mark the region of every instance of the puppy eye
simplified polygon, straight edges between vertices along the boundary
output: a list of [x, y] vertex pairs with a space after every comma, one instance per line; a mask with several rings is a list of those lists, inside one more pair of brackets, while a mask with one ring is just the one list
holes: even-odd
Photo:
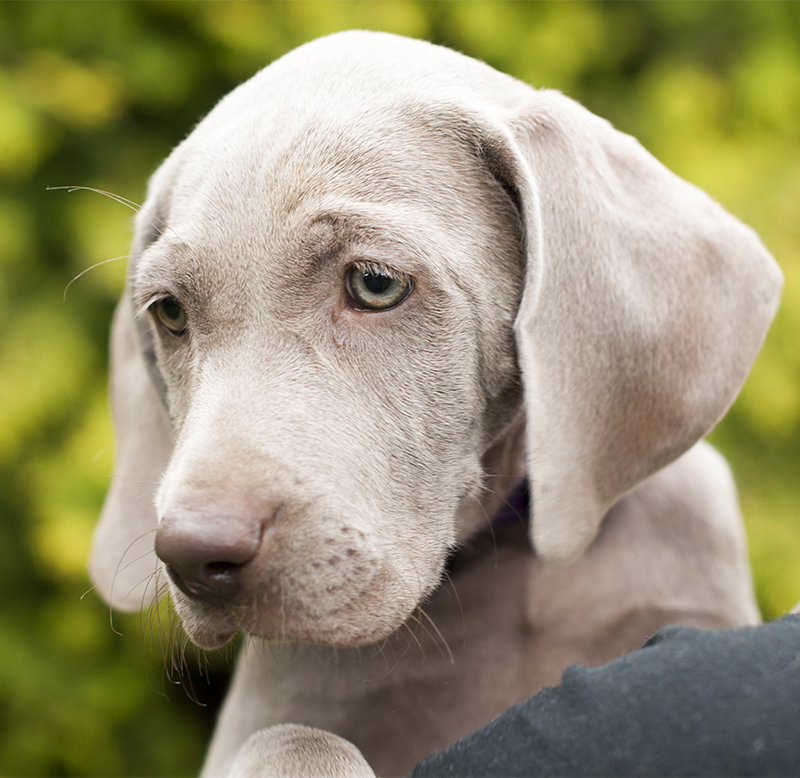
[[363, 310], [382, 311], [396, 306], [408, 296], [413, 286], [412, 279], [404, 275], [391, 273], [382, 269], [353, 266], [349, 270], [346, 281], [347, 291], [356, 307]]
[[172, 297], [168, 297], [157, 301], [153, 306], [154, 313], [160, 322], [172, 333], [176, 335], [180, 335], [186, 330], [187, 324], [187, 319], [186, 314], [182, 306], [178, 300]]

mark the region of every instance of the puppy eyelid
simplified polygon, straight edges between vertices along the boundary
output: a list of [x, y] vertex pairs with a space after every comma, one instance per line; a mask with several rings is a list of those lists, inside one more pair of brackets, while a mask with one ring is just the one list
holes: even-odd
[[136, 314], [138, 316], [149, 313], [152, 317], [156, 325], [161, 331], [165, 330], [171, 337], [181, 337], [186, 334], [189, 324], [187, 312], [185, 307], [177, 296], [168, 292], [162, 292], [150, 297]]
[[345, 288], [349, 303], [355, 310], [374, 313], [391, 310], [404, 302], [414, 288], [413, 278], [406, 273], [371, 262], [362, 261], [353, 263], [348, 267], [345, 277]]

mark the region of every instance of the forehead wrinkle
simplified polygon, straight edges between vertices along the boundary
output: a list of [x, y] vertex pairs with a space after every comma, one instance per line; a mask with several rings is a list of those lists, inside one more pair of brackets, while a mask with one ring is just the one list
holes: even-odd
[[[289, 213], [298, 208], [308, 197], [330, 194], [389, 202], [429, 200], [432, 192], [441, 186], [441, 181], [433, 181], [441, 171], [440, 157], [452, 140], [426, 119], [426, 112], [416, 103], [398, 104], [379, 100], [365, 105], [362, 98], [346, 110], [338, 103], [330, 105], [324, 103], [306, 116], [280, 149], [272, 147], [268, 176], [272, 190], [283, 190], [283, 205]], [[264, 156], [249, 166], [264, 165]]]
[[[326, 213], [343, 215], [347, 209], [355, 211], [353, 221], [365, 225], [349, 231], [348, 239], [373, 239], [368, 223], [373, 220], [375, 237], [387, 231], [387, 226], [396, 223], [405, 229], [393, 230], [396, 234], [419, 234], [426, 230], [444, 234], [453, 229], [452, 221], [454, 217], [464, 226], [473, 220], [469, 198], [464, 198], [465, 179], [476, 182], [479, 191], [486, 176], [471, 144], [458, 132], [444, 132], [434, 118], [417, 106], [406, 106], [405, 112], [395, 108], [366, 132], [359, 126], [340, 124], [332, 132], [321, 135], [318, 126], [294, 141], [273, 170], [270, 186], [273, 193], [283, 191], [276, 199], [276, 208], [288, 217], [299, 210], [324, 211], [312, 221], [327, 217]], [[381, 224], [374, 221], [374, 216], [380, 216]]]
[[[429, 269], [435, 264], [432, 257], [430, 237], [434, 230], [419, 229], [420, 223], [425, 221], [425, 214], [409, 211], [407, 220], [397, 218], [403, 209], [380, 207], [368, 202], [363, 205], [348, 202], [347, 206], [322, 208], [309, 222], [307, 233], [324, 232], [309, 255], [309, 271], [320, 270], [330, 262], [332, 257], [338, 255], [348, 259], [373, 260], [412, 274]], [[415, 224], [417, 229], [408, 229], [407, 222]], [[426, 240], [417, 240], [417, 234], [424, 236]]]
[[151, 245], [141, 253], [131, 258], [128, 275], [134, 301], [137, 307], [145, 304], [148, 298], [160, 291], [174, 291], [180, 284], [180, 279], [175, 277], [171, 270], [177, 263], [168, 259], [169, 254], [182, 256], [187, 253], [188, 246], [183, 243], [166, 245], [159, 240]]
[[[171, 293], [183, 301], [202, 307], [207, 307], [212, 299], [220, 298], [219, 291], [223, 285], [230, 287], [230, 277], [237, 274], [226, 273], [216, 257], [210, 261], [207, 249], [197, 249], [187, 243], [180, 243], [161, 248], [157, 251], [147, 250], [140, 258], [131, 276], [131, 284], [134, 302], [139, 306], [145, 305], [153, 295], [164, 292]], [[225, 293], [230, 297], [230, 288]]]
[[454, 226], [446, 220], [448, 209], [435, 208], [429, 203], [405, 202], [392, 204], [350, 200], [343, 202], [327, 198], [318, 204], [309, 220], [308, 232], [324, 228], [324, 235], [312, 252], [311, 273], [334, 261], [343, 263], [347, 260], [372, 260], [423, 279], [437, 287], [453, 288], [452, 279], [465, 272], [465, 267], [478, 259], [475, 253], [482, 253], [483, 242], [460, 213], [457, 221], [465, 227], [465, 231], [456, 229], [460, 234], [454, 238]]

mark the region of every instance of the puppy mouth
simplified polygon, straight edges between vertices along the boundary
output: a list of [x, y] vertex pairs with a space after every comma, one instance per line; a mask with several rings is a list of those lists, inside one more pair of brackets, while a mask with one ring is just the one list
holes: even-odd
[[300, 642], [340, 648], [353, 648], [371, 645], [387, 637], [398, 629], [403, 621], [389, 618], [373, 619], [354, 618], [352, 614], [330, 614], [327, 618], [313, 619], [289, 615], [276, 609], [262, 609], [255, 614], [251, 608], [248, 613], [235, 613], [228, 607], [203, 603], [184, 597], [172, 596], [187, 636], [199, 647], [205, 649], [217, 649], [227, 644], [240, 632], [272, 642]]
[[415, 576], [417, 585], [411, 587], [392, 559], [381, 553], [375, 540], [362, 531], [345, 525], [335, 525], [332, 529], [320, 534], [312, 545], [302, 533], [271, 534], [268, 542], [262, 541], [259, 554], [246, 561], [208, 562], [173, 553], [171, 559], [162, 559], [175, 609], [189, 638], [202, 648], [217, 648], [226, 644], [239, 632], [276, 642], [293, 641], [345, 648], [368, 646], [384, 639], [401, 627], [419, 603], [438, 581], [434, 563], [425, 573]]
[[227, 608], [195, 599], [182, 593], [172, 581], [170, 587], [170, 595], [175, 611], [188, 638], [200, 648], [210, 650], [221, 648], [232, 640], [242, 629]]
[[162, 560], [175, 610], [189, 639], [203, 649], [218, 649], [232, 640], [239, 632], [271, 642], [295, 642], [346, 649], [371, 646], [389, 637], [403, 626], [419, 606], [440, 583], [446, 562], [446, 553], [430, 559], [425, 567], [409, 570], [397, 565], [395, 559], [382, 553], [378, 543], [361, 531], [338, 527], [336, 531], [326, 533], [310, 550], [304, 536], [293, 532], [281, 547], [264, 545], [267, 553], [244, 564], [225, 562], [204, 563], [201, 568], [183, 567], [183, 574]]
[[208, 629], [201, 628], [189, 635], [190, 639], [199, 647], [206, 650], [213, 650], [221, 648], [230, 642], [239, 630], [221, 632], [212, 628]]
[[272, 620], [253, 618], [232, 619], [224, 609], [203, 608], [204, 613], [188, 612], [185, 607], [178, 607], [184, 630], [191, 641], [201, 648], [211, 650], [221, 648], [231, 641], [239, 632], [271, 642], [299, 642], [341, 648], [357, 648], [371, 645], [395, 632], [401, 624], [385, 624], [383, 629], [376, 629], [374, 624], [364, 629], [343, 620], [332, 619], [324, 623], [312, 623], [299, 619], [282, 619], [280, 626], [263, 622]]
[[[332, 586], [309, 600], [282, 595], [276, 585], [267, 588], [272, 594], [257, 593], [248, 598], [239, 597], [232, 601], [213, 598], [205, 599], [202, 594], [185, 589], [172, 580], [170, 584], [172, 600], [188, 637], [202, 649], [215, 649], [224, 646], [240, 632], [272, 642], [300, 642], [342, 648], [366, 647], [384, 639], [400, 628], [418, 604], [419, 598], [409, 598], [402, 602], [372, 597], [361, 591], [345, 597]], [[334, 601], [336, 593], [342, 598]]]

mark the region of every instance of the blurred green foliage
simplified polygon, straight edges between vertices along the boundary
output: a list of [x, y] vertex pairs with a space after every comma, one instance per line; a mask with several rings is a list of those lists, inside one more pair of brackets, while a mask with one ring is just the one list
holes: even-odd
[[[46, 191], [49, 186], [83, 185], [106, 189], [141, 203], [146, 180], [162, 158], [224, 93], [278, 56], [306, 40], [343, 28], [381, 29], [449, 45], [537, 86], [557, 87], [641, 140], [664, 163], [708, 192], [759, 232], [785, 271], [783, 307], [741, 397], [711, 438], [731, 461], [740, 486], [758, 594], [765, 618], [777, 617], [800, 597], [800, 3], [703, 2], [380, 2], [73, 2], [0, 3], [0, 585], [0, 773], [10, 775], [176, 775], [197, 772], [220, 686], [191, 675], [210, 708], [198, 706], [180, 689], [170, 691], [174, 655], [162, 630], [139, 617], [113, 617], [122, 638], [110, 627], [108, 610], [89, 589], [84, 562], [112, 467], [113, 443], [105, 400], [107, 327], [126, 272], [124, 258], [104, 263], [77, 279], [64, 294], [70, 280], [89, 266], [126, 254], [132, 214], [121, 205], [91, 192]], [[225, 658], [209, 658], [211, 678], [224, 677]]]

